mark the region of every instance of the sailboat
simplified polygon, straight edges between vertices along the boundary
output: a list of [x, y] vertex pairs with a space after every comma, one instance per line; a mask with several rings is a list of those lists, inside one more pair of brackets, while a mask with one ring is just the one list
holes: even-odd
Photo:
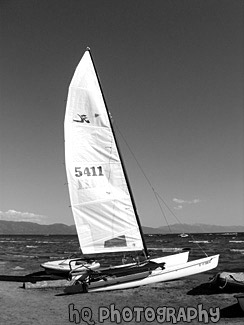
[[179, 237], [184, 238], [188, 237], [189, 235], [185, 233], [181, 233], [179, 236]]
[[[64, 124], [65, 146], [65, 162], [71, 205], [77, 231], [80, 246], [83, 256], [77, 259], [71, 259], [48, 262], [41, 265], [50, 273], [68, 273], [71, 280], [71, 285], [65, 289], [65, 292], [89, 292], [131, 288], [147, 284], [171, 280], [209, 270], [214, 268], [218, 265], [219, 254], [188, 262], [189, 251], [151, 259], [148, 252], [129, 180], [115, 134], [111, 117], [108, 110], [96, 68], [89, 48], [87, 48], [80, 62], [77, 67], [69, 87]], [[144, 257], [142, 261], [133, 261], [128, 264], [123, 264], [110, 267], [102, 267], [96, 260], [86, 259], [86, 256], [99, 256], [99, 254], [131, 253], [140, 251]]]

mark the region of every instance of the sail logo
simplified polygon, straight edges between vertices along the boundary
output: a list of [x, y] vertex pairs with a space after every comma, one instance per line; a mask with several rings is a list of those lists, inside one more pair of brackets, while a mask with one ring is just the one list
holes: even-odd
[[74, 122], [84, 123], [87, 122], [85, 123], [90, 123], [89, 119], [88, 119], [87, 115], [83, 114], [77, 114], [80, 118], [80, 120], [77, 120], [73, 119]]

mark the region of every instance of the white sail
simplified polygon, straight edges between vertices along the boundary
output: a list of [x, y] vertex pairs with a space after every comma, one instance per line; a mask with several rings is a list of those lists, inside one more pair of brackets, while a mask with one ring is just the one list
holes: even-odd
[[83, 254], [143, 250], [143, 243], [137, 220], [123, 170], [107, 110], [97, 76], [89, 50], [87, 50], [83, 56], [73, 76], [69, 89], [65, 119], [65, 155], [66, 169], [72, 210], [81, 247]]

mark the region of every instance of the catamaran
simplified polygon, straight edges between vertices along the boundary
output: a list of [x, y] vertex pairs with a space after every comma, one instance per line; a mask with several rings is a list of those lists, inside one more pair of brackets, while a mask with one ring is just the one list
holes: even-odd
[[[152, 283], [167, 281], [207, 271], [216, 267], [218, 263], [219, 255], [212, 256], [188, 262], [188, 251], [172, 255], [155, 258], [150, 258], [144, 238], [131, 187], [115, 134], [110, 114], [108, 110], [96, 68], [89, 48], [87, 48], [80, 62], [77, 67], [69, 87], [64, 125], [65, 145], [65, 163], [72, 211], [77, 231], [80, 246], [83, 256], [79, 258], [48, 262], [41, 265], [48, 273], [64, 274], [71, 279], [71, 285], [65, 289], [65, 292], [89, 292], [131, 288]], [[102, 267], [99, 262], [85, 256], [96, 256], [100, 254], [135, 252], [143, 252], [144, 260], [108, 267]]]

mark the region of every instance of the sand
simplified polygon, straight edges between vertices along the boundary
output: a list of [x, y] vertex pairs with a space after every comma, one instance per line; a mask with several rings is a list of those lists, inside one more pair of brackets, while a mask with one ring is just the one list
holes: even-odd
[[214, 293], [208, 290], [205, 284], [210, 279], [208, 275], [201, 274], [197, 276], [193, 276], [185, 279], [172, 282], [155, 284], [128, 290], [116, 291], [101, 293], [95, 293], [68, 295], [62, 295], [62, 289], [25, 289], [21, 288], [22, 283], [10, 282], [0, 282], [0, 324], [23, 325], [40, 324], [44, 325], [61, 324], [134, 324], [204, 324], [208, 323], [227, 324], [244, 324], [244, 313], [241, 311], [233, 294], [219, 293]]

